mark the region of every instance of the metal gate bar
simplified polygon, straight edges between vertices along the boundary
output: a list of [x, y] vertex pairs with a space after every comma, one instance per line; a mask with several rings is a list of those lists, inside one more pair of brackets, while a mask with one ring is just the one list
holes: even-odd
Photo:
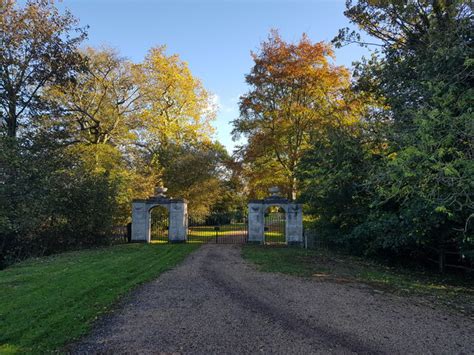
[[277, 211], [270, 211], [265, 213], [265, 244], [285, 244], [286, 240], [286, 228], [285, 213], [279, 210]]
[[169, 213], [167, 209], [159, 206], [154, 208], [151, 212], [151, 239], [152, 243], [168, 243], [169, 239], [168, 240], [169, 224]]
[[227, 212], [225, 213], [215, 213], [203, 218], [189, 218], [188, 225], [188, 242], [193, 243], [204, 243], [227, 244], [242, 244], [246, 242], [248, 237], [247, 220], [246, 214], [239, 212], [235, 212], [231, 213]]

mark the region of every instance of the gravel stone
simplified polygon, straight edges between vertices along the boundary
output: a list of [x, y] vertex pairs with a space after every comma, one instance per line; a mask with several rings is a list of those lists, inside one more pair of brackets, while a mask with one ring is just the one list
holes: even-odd
[[407, 298], [376, 292], [370, 287], [355, 283], [340, 283], [261, 272], [241, 258], [239, 245], [209, 245], [203, 246], [193, 253], [179, 266], [133, 292], [121, 302], [115, 311], [98, 321], [92, 333], [73, 346], [71, 352], [78, 354], [110, 353], [145, 354], [169, 353], [178, 354], [324, 354], [380, 353], [401, 354], [429, 353], [442, 354], [474, 354], [474, 322], [469, 318], [419, 304]]

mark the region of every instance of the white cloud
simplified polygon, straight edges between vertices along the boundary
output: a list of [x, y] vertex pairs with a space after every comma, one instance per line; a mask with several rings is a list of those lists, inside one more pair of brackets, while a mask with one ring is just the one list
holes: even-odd
[[220, 100], [221, 102], [219, 95], [215, 94], [211, 94], [211, 96], [210, 100], [212, 105], [218, 108], [220, 107]]
[[216, 94], [212, 94], [210, 101], [210, 106], [216, 108], [218, 112], [223, 113], [236, 113], [238, 112], [238, 108], [237, 103], [238, 97], [236, 98], [232, 98], [228, 100], [229, 104], [224, 103], [220, 96]]

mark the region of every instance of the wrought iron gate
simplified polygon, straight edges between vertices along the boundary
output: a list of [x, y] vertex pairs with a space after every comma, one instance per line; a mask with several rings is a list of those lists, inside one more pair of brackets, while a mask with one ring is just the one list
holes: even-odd
[[286, 240], [286, 225], [285, 212], [282, 208], [278, 207], [269, 207], [265, 212], [264, 216], [265, 220], [265, 228], [264, 226], [265, 234], [265, 244], [285, 244]]
[[188, 243], [205, 243], [228, 244], [241, 244], [246, 243], [248, 237], [247, 216], [246, 212], [240, 211], [232, 212], [214, 213], [206, 217], [198, 218], [194, 217], [190, 217], [188, 221]]
[[169, 221], [169, 212], [165, 207], [157, 206], [151, 210], [151, 225], [150, 229], [151, 237], [151, 241], [155, 243], [168, 243]]

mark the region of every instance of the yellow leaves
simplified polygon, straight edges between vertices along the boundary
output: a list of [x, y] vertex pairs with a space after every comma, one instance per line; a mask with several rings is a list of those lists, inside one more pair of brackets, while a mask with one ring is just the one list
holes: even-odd
[[85, 165], [88, 171], [92, 171], [99, 173], [109, 172], [115, 170], [121, 165], [122, 157], [120, 151], [115, 147], [108, 144], [95, 144], [79, 143], [68, 147], [69, 152], [78, 157]]
[[394, 153], [390, 153], [388, 156], [388, 159], [392, 161], [393, 161], [397, 158], [398, 154], [396, 152], [392, 152]]
[[139, 80], [138, 84], [142, 95], [142, 100], [145, 108], [141, 114], [145, 126], [155, 138], [177, 142], [203, 140], [209, 140], [213, 132], [211, 121], [215, 119], [216, 109], [212, 102], [212, 97], [205, 89], [200, 80], [194, 77], [185, 62], [181, 61], [178, 55], [167, 55], [165, 45], [150, 50], [143, 63], [137, 67]]
[[216, 108], [213, 104], [211, 95], [207, 92], [200, 81], [193, 76], [186, 63], [180, 60], [179, 55], [167, 55], [165, 46], [150, 49], [143, 63], [133, 64], [119, 57], [117, 53], [107, 48], [99, 50], [88, 48], [82, 52], [88, 63], [87, 70], [77, 76], [76, 82], [62, 87], [56, 86], [50, 87], [47, 92], [48, 97], [55, 101], [64, 113], [63, 118], [53, 124], [66, 126], [74, 133], [76, 140], [93, 144], [109, 143], [120, 144], [144, 138], [149, 141], [160, 143], [168, 141], [180, 142], [187, 141], [209, 141], [213, 133], [211, 122], [215, 118]]

